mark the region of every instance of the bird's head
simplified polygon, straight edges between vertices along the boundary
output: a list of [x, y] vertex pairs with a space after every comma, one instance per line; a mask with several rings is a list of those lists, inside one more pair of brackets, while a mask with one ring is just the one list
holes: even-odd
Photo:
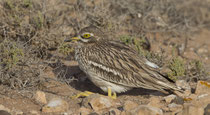
[[99, 40], [104, 33], [98, 28], [94, 26], [88, 26], [90, 27], [86, 27], [81, 30], [76, 36], [69, 39], [66, 39], [65, 42], [77, 41], [83, 43], [93, 43]]

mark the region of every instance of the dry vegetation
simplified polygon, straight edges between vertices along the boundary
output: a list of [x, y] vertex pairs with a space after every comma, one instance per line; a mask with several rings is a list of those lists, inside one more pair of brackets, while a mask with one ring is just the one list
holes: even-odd
[[[100, 0], [93, 1], [85, 0], [20, 0], [1, 0], [0, 5], [0, 84], [15, 89], [36, 89], [40, 87], [46, 76], [43, 76], [44, 69], [54, 64], [55, 69], [63, 65], [62, 60], [65, 60], [66, 58], [73, 59], [73, 48], [63, 43], [64, 38], [71, 36], [82, 28], [91, 24], [99, 27], [112, 37], [119, 38], [127, 44], [134, 46], [138, 51], [152, 61], [161, 66], [166, 65], [170, 68], [169, 77], [174, 80], [178, 79], [182, 79], [182, 75], [188, 78], [190, 76], [200, 79], [207, 75], [200, 60], [195, 61], [186, 59], [182, 57], [178, 47], [180, 44], [173, 43], [174, 51], [166, 55], [173, 55], [174, 58], [167, 59], [166, 61], [162, 53], [157, 54], [150, 51], [151, 43], [151, 39], [146, 35], [152, 35], [159, 34], [164, 35], [168, 38], [181, 39], [187, 39], [199, 32], [200, 29], [210, 29], [210, 5], [209, 1], [205, 1], [189, 0], [184, 2], [181, 0]], [[65, 76], [65, 70], [60, 76], [60, 77]]]

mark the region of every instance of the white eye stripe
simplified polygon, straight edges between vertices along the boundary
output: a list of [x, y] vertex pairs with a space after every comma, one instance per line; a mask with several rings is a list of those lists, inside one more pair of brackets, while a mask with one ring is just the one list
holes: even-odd
[[89, 34], [92, 36], [94, 36], [94, 34], [92, 33]]

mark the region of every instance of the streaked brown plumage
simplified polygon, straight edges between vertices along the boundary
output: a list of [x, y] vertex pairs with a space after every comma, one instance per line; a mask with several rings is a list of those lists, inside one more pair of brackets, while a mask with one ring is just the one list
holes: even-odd
[[174, 83], [169, 80], [158, 72], [159, 71], [159, 67], [153, 63], [148, 61], [145, 57], [140, 57], [136, 51], [123, 43], [119, 41], [108, 40], [102, 38], [106, 37], [104, 33], [97, 28], [92, 26], [85, 28], [81, 30], [77, 37], [72, 39], [79, 41], [77, 46], [75, 50], [75, 57], [79, 64], [79, 67], [86, 73], [88, 77], [96, 86], [100, 87], [103, 91], [107, 92], [109, 87], [113, 92], [121, 93], [133, 88], [141, 87], [142, 88], [156, 90], [160, 91], [169, 90], [179, 90], [174, 84]]

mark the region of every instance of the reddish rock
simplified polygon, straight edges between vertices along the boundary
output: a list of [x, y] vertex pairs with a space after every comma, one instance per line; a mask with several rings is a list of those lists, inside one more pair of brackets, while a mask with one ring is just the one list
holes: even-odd
[[47, 102], [46, 97], [44, 92], [40, 91], [36, 91], [34, 98], [35, 98], [36, 102], [43, 104], [47, 104]]
[[83, 100], [82, 104], [84, 107], [93, 109], [95, 112], [98, 112], [105, 109], [108, 109], [117, 105], [117, 101], [107, 96], [105, 96], [97, 94], [93, 94], [87, 97]]
[[95, 98], [93, 99], [89, 102], [91, 106], [93, 109], [93, 110], [97, 111], [103, 109], [109, 108], [113, 106], [113, 102], [110, 98], [104, 97], [97, 97], [99, 98]]

